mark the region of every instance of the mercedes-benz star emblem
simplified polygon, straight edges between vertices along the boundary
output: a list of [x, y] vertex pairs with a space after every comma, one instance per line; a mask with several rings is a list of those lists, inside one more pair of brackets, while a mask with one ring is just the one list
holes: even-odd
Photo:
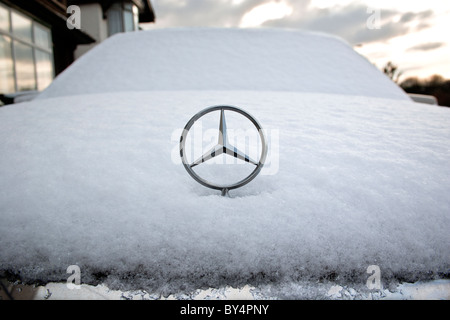
[[[262, 128], [256, 119], [243, 110], [233, 106], [211, 106], [199, 112], [190, 119], [186, 125], [180, 138], [180, 157], [185, 168], [194, 180], [203, 185], [212, 189], [221, 190], [223, 196], [228, 195], [228, 190], [236, 189], [243, 186], [253, 180], [260, 172], [264, 164], [267, 154], [267, 143]], [[254, 170], [246, 178], [234, 183], [225, 185], [221, 185], [210, 182], [199, 176], [193, 169], [195, 167], [221, 154], [229, 155], [255, 166]], [[186, 138], [189, 131], [196, 121], [205, 115], [215, 111], [220, 111], [219, 132], [218, 143], [209, 150], [203, 153], [201, 157], [192, 162], [187, 161], [185, 149]], [[258, 131], [262, 146], [259, 160], [254, 160], [242, 151], [230, 144], [227, 134], [227, 127], [225, 117], [225, 111], [229, 111], [237, 113], [245, 117], [252, 122]]]

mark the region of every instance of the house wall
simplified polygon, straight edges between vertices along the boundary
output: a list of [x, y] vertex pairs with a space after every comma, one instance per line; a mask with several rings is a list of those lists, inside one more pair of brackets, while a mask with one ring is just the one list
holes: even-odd
[[79, 58], [82, 55], [92, 48], [92, 47], [106, 39], [108, 36], [108, 31], [107, 20], [103, 18], [103, 11], [101, 5], [98, 3], [93, 3], [89, 4], [85, 4], [79, 5], [81, 17], [80, 20], [81, 31], [82, 30], [93, 37], [97, 42], [92, 44], [86, 45], [79, 45], [76, 49], [74, 53], [75, 59]]

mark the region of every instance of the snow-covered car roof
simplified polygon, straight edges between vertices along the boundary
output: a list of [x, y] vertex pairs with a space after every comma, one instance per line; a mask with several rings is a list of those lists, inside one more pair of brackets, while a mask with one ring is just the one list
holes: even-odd
[[181, 28], [156, 30], [144, 32], [119, 34], [112, 37], [86, 54], [58, 77], [42, 95], [42, 97], [53, 97], [79, 94], [130, 91], [181, 90], [242, 90], [310, 92], [342, 94], [401, 99], [408, 99], [406, 94], [366, 59], [357, 53], [341, 39], [326, 34], [276, 29], [240, 29]]
[[[179, 29], [150, 31], [114, 36], [89, 52], [67, 70], [35, 101], [2, 107], [0, 111], [0, 231], [0, 269], [15, 274], [28, 281], [66, 281], [68, 265], [79, 265], [84, 283], [103, 283], [121, 289], [147, 288], [156, 292], [171, 293], [209, 287], [272, 284], [272, 293], [280, 297], [296, 297], [296, 291], [290, 283], [300, 280], [340, 279], [366, 285], [368, 266], [379, 266], [384, 281], [428, 279], [448, 274], [450, 259], [450, 222], [449, 111], [443, 108], [414, 103], [395, 85], [343, 42], [333, 37], [295, 31]], [[269, 143], [269, 158], [261, 174], [253, 181], [226, 197], [195, 182], [186, 172], [177, 154], [181, 130], [192, 116], [206, 106], [228, 104], [243, 108], [256, 117], [266, 131]]]

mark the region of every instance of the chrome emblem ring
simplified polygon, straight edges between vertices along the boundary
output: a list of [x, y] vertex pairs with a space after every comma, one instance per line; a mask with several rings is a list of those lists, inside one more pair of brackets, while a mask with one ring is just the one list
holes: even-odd
[[[266, 159], [267, 153], [267, 142], [262, 128], [256, 119], [245, 111], [234, 106], [227, 106], [222, 105], [209, 107], [195, 114], [187, 123], [182, 133], [179, 146], [182, 162], [189, 175], [196, 181], [206, 187], [222, 191], [222, 195], [227, 195], [229, 190], [235, 189], [243, 186], [250, 182], [258, 175], [262, 168]], [[201, 177], [193, 170], [193, 168], [221, 154], [229, 155], [255, 166], [254, 170], [245, 178], [234, 183], [223, 185], [212, 183]], [[205, 115], [215, 111], [220, 111], [219, 132], [218, 143], [208, 151], [204, 152], [200, 158], [190, 163], [186, 157], [185, 146], [187, 134], [196, 121]], [[225, 111], [229, 111], [237, 113], [245, 117], [252, 122], [258, 131], [262, 146], [258, 161], [253, 159], [243, 152], [230, 144], [227, 134], [227, 127], [225, 117]]]

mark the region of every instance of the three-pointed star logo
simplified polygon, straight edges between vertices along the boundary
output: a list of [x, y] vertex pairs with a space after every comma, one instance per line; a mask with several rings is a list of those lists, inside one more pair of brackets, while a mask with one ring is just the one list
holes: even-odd
[[239, 150], [235, 147], [230, 144], [228, 140], [227, 133], [227, 129], [224, 109], [221, 109], [220, 112], [219, 135], [218, 141], [217, 145], [216, 145], [206, 152], [199, 158], [189, 165], [192, 168], [198, 165], [219, 155], [224, 154], [230, 155], [234, 157], [249, 163], [256, 165], [258, 165], [258, 163], [243, 152]]
[[[234, 106], [218, 105], [209, 107], [200, 111], [191, 118], [186, 125], [180, 138], [180, 155], [184, 167], [191, 177], [199, 183], [210, 188], [222, 191], [222, 195], [227, 195], [229, 190], [235, 189], [244, 186], [255, 178], [259, 173], [264, 165], [268, 149], [265, 136], [262, 128], [256, 119], [245, 111]], [[255, 166], [250, 174], [242, 180], [232, 183], [224, 185], [211, 182], [203, 178], [196, 173], [193, 168], [221, 154], [229, 155], [246, 162]], [[190, 129], [200, 118], [209, 113], [220, 110], [219, 136], [217, 144], [193, 162], [188, 161], [185, 151], [186, 138]], [[227, 134], [227, 128], [225, 116], [225, 111], [235, 112], [248, 119], [255, 127], [258, 131], [262, 146], [258, 161], [256, 161], [230, 143]]]

